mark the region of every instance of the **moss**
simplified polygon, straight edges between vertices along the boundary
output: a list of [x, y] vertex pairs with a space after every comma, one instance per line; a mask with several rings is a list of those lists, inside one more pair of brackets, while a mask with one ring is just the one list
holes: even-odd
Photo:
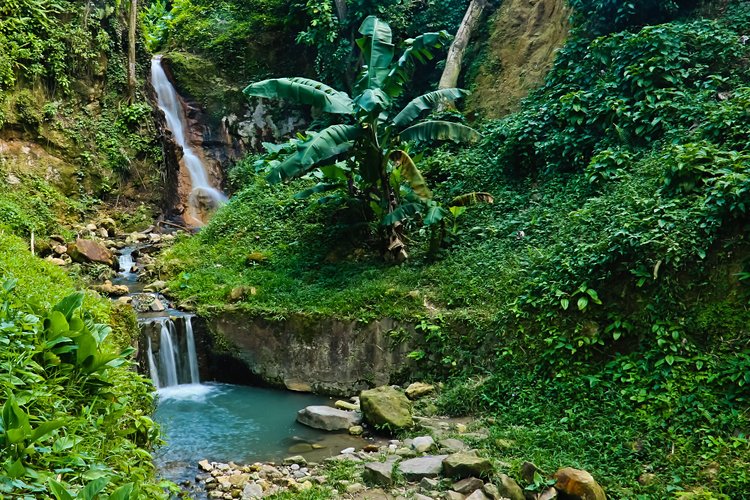
[[242, 109], [246, 102], [239, 85], [235, 86], [219, 71], [214, 63], [203, 57], [185, 52], [170, 52], [164, 56], [164, 61], [174, 77], [176, 87], [181, 95], [185, 95], [202, 106], [212, 119], [218, 122], [225, 116]]

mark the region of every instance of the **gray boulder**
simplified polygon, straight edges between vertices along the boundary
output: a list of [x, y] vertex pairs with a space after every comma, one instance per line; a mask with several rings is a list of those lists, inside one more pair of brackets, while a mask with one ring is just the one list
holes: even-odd
[[460, 452], [449, 456], [444, 460], [443, 465], [445, 475], [452, 478], [481, 477], [488, 477], [492, 471], [492, 465], [488, 459], [480, 457], [470, 452]]
[[410, 428], [413, 424], [411, 409], [411, 404], [404, 394], [388, 386], [382, 386], [374, 389], [363, 391], [360, 395], [360, 405], [365, 418], [368, 422], [376, 427], [388, 429], [392, 431]]
[[418, 481], [425, 477], [436, 477], [440, 475], [443, 467], [443, 461], [448, 457], [445, 455], [438, 455], [434, 456], [427, 456], [415, 458], [403, 461], [399, 464], [398, 469], [408, 481]]
[[328, 431], [343, 430], [347, 430], [351, 427], [358, 425], [362, 422], [362, 417], [360, 413], [351, 411], [347, 411], [325, 406], [308, 406], [297, 413], [297, 421], [307, 426]]
[[379, 485], [388, 487], [393, 484], [392, 471], [395, 460], [391, 460], [384, 462], [369, 462], [364, 465], [363, 480], [370, 485]]

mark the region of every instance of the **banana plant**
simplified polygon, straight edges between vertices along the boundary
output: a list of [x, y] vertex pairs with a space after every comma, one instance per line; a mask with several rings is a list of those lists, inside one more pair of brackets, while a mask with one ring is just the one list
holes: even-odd
[[247, 96], [287, 100], [310, 106], [329, 114], [338, 122], [319, 131], [310, 131], [301, 139], [295, 141], [292, 151], [273, 163], [267, 176], [269, 183], [277, 183], [312, 173], [320, 181], [317, 185], [298, 194], [298, 198], [340, 189], [363, 202], [371, 218], [377, 220], [386, 231], [385, 254], [399, 262], [407, 258], [403, 235], [403, 218], [425, 211], [411, 209], [399, 210], [402, 199], [400, 186], [405, 185], [425, 206], [433, 197], [406, 146], [409, 141], [439, 141], [474, 142], [481, 136], [469, 126], [443, 120], [425, 120], [424, 116], [439, 105], [465, 97], [469, 92], [456, 88], [441, 89], [413, 98], [403, 109], [394, 109], [417, 64], [434, 58], [434, 52], [449, 45], [451, 38], [446, 32], [427, 33], [405, 42], [406, 48], [397, 60], [390, 25], [371, 15], [360, 25], [357, 44], [361, 52], [363, 67], [355, 83], [353, 96], [316, 81], [304, 78], [276, 78], [250, 84], [244, 91]]

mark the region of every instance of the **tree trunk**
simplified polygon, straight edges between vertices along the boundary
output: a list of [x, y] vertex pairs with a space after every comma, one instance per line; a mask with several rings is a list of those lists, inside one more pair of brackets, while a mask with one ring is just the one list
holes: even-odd
[[137, 16], [137, 0], [131, 0], [130, 5], [128, 32], [128, 96], [131, 103], [134, 102], [137, 84], [136, 75], [136, 38]]
[[347, 17], [348, 11], [346, 3], [346, 0], [334, 0], [335, 5], [337, 13], [337, 16], [340, 22], [343, 23]]
[[449, 88], [453, 88], [457, 86], [465, 51], [475, 29], [478, 25], [484, 11], [488, 4], [488, 0], [471, 0], [461, 24], [449, 49], [444, 70], [439, 83], [439, 89]]

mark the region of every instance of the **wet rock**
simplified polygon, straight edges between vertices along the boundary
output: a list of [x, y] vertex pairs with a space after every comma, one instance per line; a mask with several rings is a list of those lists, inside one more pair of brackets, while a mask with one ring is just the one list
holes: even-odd
[[420, 436], [413, 439], [413, 441], [411, 445], [414, 450], [420, 453], [426, 452], [433, 448], [435, 444], [434, 439], [430, 436]]
[[106, 280], [103, 284], [95, 286], [94, 289], [99, 292], [106, 295], [111, 296], [119, 297], [127, 295], [129, 291], [128, 287], [124, 285], [113, 285], [110, 280]]
[[156, 292], [160, 292], [167, 288], [167, 283], [161, 280], [157, 280], [149, 284], [144, 287], [144, 292], [150, 292], [154, 293]]
[[206, 472], [210, 472], [213, 468], [210, 463], [206, 460], [205, 459], [198, 462], [200, 469]]
[[465, 500], [490, 500], [484, 493], [482, 490], [478, 489], [465, 498]]
[[523, 462], [521, 466], [520, 474], [521, 478], [524, 482], [529, 484], [534, 483], [534, 477], [536, 473], [543, 475], [544, 474], [537, 466], [530, 462]]
[[295, 454], [304, 453], [308, 452], [313, 450], [313, 445], [308, 443], [298, 443], [293, 445], [288, 448], [288, 452]]
[[543, 491], [537, 498], [537, 500], [553, 500], [557, 498], [558, 498], [558, 491], [554, 487], [550, 487]]
[[439, 440], [440, 448], [442, 449], [450, 454], [457, 453], [462, 451], [466, 451], [469, 447], [465, 442], [460, 440], [451, 438]]
[[437, 455], [435, 456], [428, 456], [415, 458], [403, 461], [399, 464], [398, 469], [408, 481], [418, 481], [425, 477], [438, 477], [442, 471], [443, 465], [443, 460], [448, 457], [445, 455]]
[[406, 388], [405, 393], [407, 397], [411, 400], [415, 400], [425, 396], [434, 392], [435, 388], [433, 385], [423, 383], [419, 382], [416, 382], [411, 384]]
[[455, 491], [463, 494], [468, 495], [479, 489], [483, 488], [484, 482], [480, 479], [474, 477], [470, 477], [461, 480], [453, 484], [451, 488]]
[[389, 386], [382, 386], [374, 389], [363, 391], [360, 395], [360, 403], [365, 420], [376, 427], [388, 429], [392, 431], [400, 430], [410, 428], [413, 424], [410, 401], [403, 394]]
[[465, 495], [458, 492], [451, 490], [449, 490], [444, 492], [442, 498], [445, 500], [463, 500], [465, 499]]
[[372, 462], [364, 464], [363, 479], [367, 484], [374, 485], [379, 485], [388, 487], [393, 484], [392, 473], [393, 466], [395, 462], [392, 460], [384, 462]]
[[294, 464], [301, 465], [307, 465], [307, 461], [303, 456], [299, 455], [295, 455], [290, 457], [284, 458], [282, 463], [285, 465], [290, 465]]
[[335, 407], [339, 409], [353, 411], [360, 411], [360, 407], [359, 404], [356, 404], [341, 400], [337, 400], [334, 404]]
[[349, 428], [348, 431], [349, 434], [355, 436], [359, 436], [363, 434], [364, 433], [364, 429], [361, 425], [357, 425]]
[[308, 406], [297, 413], [297, 421], [307, 426], [328, 431], [343, 430], [348, 430], [349, 428], [360, 424], [362, 420], [362, 415], [356, 412], [342, 410], [326, 406]]
[[473, 476], [478, 477], [487, 477], [492, 471], [492, 466], [489, 460], [478, 456], [470, 452], [460, 452], [448, 456], [443, 463], [444, 471], [446, 476], [454, 478], [464, 478]]
[[496, 485], [499, 495], [499, 497], [504, 497], [513, 500], [525, 500], [524, 491], [514, 479], [504, 474], [499, 474], [497, 478], [498, 481]]
[[92, 262], [105, 264], [111, 267], [114, 262], [112, 253], [102, 245], [92, 240], [86, 240], [78, 238], [74, 244], [69, 245], [68, 250], [68, 254], [75, 262], [84, 263]]
[[253, 482], [250, 482], [245, 485], [242, 491], [241, 500], [248, 500], [263, 497], [263, 490], [261, 486]]
[[605, 500], [606, 496], [602, 488], [587, 471], [571, 468], [562, 468], [555, 473], [553, 477], [557, 481], [555, 487], [569, 497], [575, 500]]

